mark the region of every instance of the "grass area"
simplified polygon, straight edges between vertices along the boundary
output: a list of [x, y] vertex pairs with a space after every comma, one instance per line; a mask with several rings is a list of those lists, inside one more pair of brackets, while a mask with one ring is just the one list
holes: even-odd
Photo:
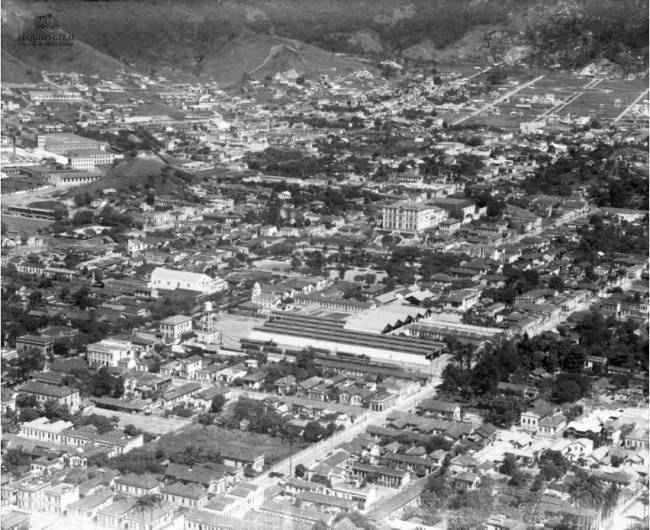
[[114, 411], [93, 407], [88, 407], [85, 411], [89, 414], [94, 413], [109, 416], [117, 416], [119, 419], [119, 428], [123, 428], [127, 425], [132, 424], [137, 428], [148, 433], [159, 435], [176, 432], [192, 423], [190, 420], [174, 416], [169, 418], [162, 418], [158, 416], [147, 416], [140, 414], [132, 414]]
[[2, 215], [1, 220], [2, 225], [9, 231], [16, 231], [31, 234], [35, 233], [39, 230], [48, 226], [53, 222], [43, 220], [27, 218]]
[[[265, 465], [271, 465], [289, 456], [290, 446], [284, 440], [266, 435], [234, 430], [227, 430], [213, 425], [211, 426], [192, 425], [175, 433], [164, 435], [158, 442], [167, 454], [182, 451], [189, 445], [197, 445], [206, 451], [212, 449], [253, 455], [263, 453], [265, 457]], [[294, 453], [300, 449], [296, 443], [293, 448]]]
[[3, 195], [18, 191], [27, 190], [40, 187], [44, 185], [44, 183], [40, 178], [29, 176], [23, 177], [9, 177], [2, 179], [1, 186]]
[[[498, 104], [500, 115], [483, 113], [464, 122], [473, 126], [484, 125], [506, 128], [517, 128], [521, 122], [531, 121], [561, 102], [577, 93], [582, 92], [580, 96], [557, 112], [561, 117], [571, 113], [581, 116], [594, 115], [597, 120], [612, 120], [621, 113], [647, 86], [647, 79], [624, 80], [620, 79], [603, 80], [591, 88], [584, 88], [594, 79], [579, 77], [573, 74], [558, 72], [547, 72], [542, 79], [512, 96], [509, 101], [504, 101]], [[541, 98], [550, 93], [555, 97], [555, 104], [540, 101], [531, 104], [531, 109], [516, 108], [516, 105], [536, 96]], [[452, 114], [439, 115], [451, 123], [467, 113]], [[620, 104], [615, 104], [616, 99], [620, 100]], [[511, 116], [512, 111], [518, 113]]]
[[180, 198], [188, 199], [193, 196], [187, 191], [188, 181], [178, 176], [177, 172], [160, 160], [154, 159], [137, 159], [124, 161], [111, 168], [103, 178], [89, 184], [75, 187], [65, 192], [64, 196], [70, 198], [78, 194], [86, 193], [95, 194], [109, 188], [115, 189], [119, 193], [129, 193], [136, 197], [145, 197], [145, 185], [151, 187], [158, 195], [168, 195]]

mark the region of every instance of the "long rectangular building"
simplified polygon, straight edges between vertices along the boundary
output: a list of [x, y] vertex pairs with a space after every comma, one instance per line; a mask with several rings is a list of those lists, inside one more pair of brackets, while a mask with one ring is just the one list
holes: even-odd
[[283, 347], [301, 349], [311, 347], [333, 354], [343, 352], [366, 357], [373, 360], [393, 363], [405, 368], [425, 369], [431, 366], [431, 361], [440, 355], [446, 347], [444, 343], [436, 341], [410, 337], [391, 335], [384, 335], [348, 330], [344, 328], [344, 321], [335, 319], [301, 314], [275, 312], [263, 325], [253, 329], [248, 339], [264, 341], [272, 341]]

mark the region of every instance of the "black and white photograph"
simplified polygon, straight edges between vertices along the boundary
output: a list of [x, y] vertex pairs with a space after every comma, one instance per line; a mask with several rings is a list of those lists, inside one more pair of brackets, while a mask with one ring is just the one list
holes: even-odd
[[0, 421], [0, 530], [649, 530], [649, 0], [1, 0], [0, 56]]

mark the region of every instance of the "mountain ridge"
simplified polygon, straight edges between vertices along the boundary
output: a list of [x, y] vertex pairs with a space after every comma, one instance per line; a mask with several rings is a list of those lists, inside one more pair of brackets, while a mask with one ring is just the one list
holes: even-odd
[[[168, 0], [108, 1], [68, 0], [59, 2], [4, 0], [2, 8], [2, 49], [10, 61], [10, 67], [2, 69], [8, 80], [21, 73], [51, 69], [108, 74], [120, 68], [132, 68], [143, 73], [165, 70], [195, 77], [199, 80], [214, 79], [236, 84], [244, 73], [249, 73], [282, 44], [268, 64], [254, 72], [272, 75], [282, 68], [300, 68], [302, 73], [310, 72], [310, 65], [332, 72], [359, 67], [359, 58], [374, 60], [395, 58], [422, 63], [450, 61], [472, 61], [481, 64], [518, 59], [546, 66], [556, 63], [568, 68], [575, 68], [601, 58], [633, 68], [647, 62], [648, 19], [637, 14], [647, 12], [648, 0], [407, 0], [397, 5], [389, 0], [329, 0], [281, 0], [271, 3], [260, 0], [223, 1], [197, 0], [180, 4]], [[73, 34], [75, 41], [71, 49], [37, 50], [17, 44], [15, 37], [30, 26], [33, 15], [53, 14], [64, 30]]]

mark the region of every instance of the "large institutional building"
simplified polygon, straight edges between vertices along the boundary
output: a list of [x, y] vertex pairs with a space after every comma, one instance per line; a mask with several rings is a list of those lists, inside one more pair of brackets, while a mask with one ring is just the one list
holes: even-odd
[[210, 294], [222, 291], [227, 290], [227, 282], [220, 278], [212, 278], [206, 274], [187, 272], [169, 269], [162, 267], [158, 267], [151, 272], [151, 279], [148, 285], [149, 288], [156, 289], [170, 290], [181, 289], [200, 292], [206, 294]]
[[417, 233], [425, 229], [438, 226], [447, 216], [445, 210], [425, 202], [400, 201], [389, 205], [385, 205], [382, 210], [382, 229], [389, 231], [396, 231], [408, 233]]

